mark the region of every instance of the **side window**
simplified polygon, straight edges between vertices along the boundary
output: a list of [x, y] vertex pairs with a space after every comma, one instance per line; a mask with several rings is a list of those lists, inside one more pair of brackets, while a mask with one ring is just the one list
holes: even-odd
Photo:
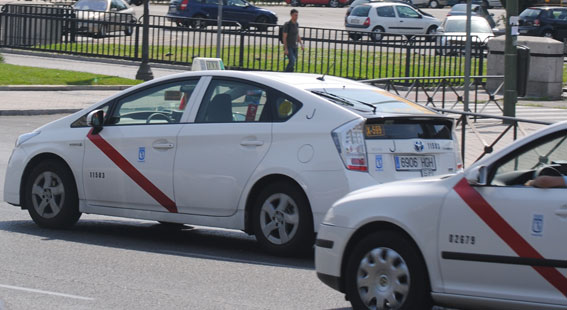
[[243, 122], [263, 122], [270, 121], [271, 119], [269, 110], [265, 108], [268, 97], [267, 91], [262, 87], [255, 85], [236, 81], [224, 80], [213, 80], [209, 86], [201, 104], [196, 119], [196, 123], [220, 123]]
[[125, 5], [119, 0], [112, 0], [111, 3], [111, 9], [115, 8], [118, 12], [119, 11], [127, 9], [126, 5]]
[[378, 16], [383, 17], [395, 17], [395, 15], [394, 10], [392, 6], [380, 6], [382, 7], [377, 7], [377, 12]]
[[396, 6], [396, 9], [399, 17], [402, 18], [419, 18], [420, 16], [416, 11], [409, 7], [403, 6]]
[[534, 143], [514, 156], [497, 165], [494, 177], [496, 185], [506, 185], [523, 184], [526, 180], [519, 180], [515, 181], [514, 177], [518, 178], [525, 174], [531, 177], [534, 171], [542, 167], [550, 165], [556, 166], [558, 170], [562, 170], [559, 166], [564, 166], [567, 162], [567, 135], [564, 133], [557, 136], [551, 137], [537, 143]]
[[275, 95], [274, 106], [275, 111], [274, 122], [282, 122], [286, 121], [292, 117], [302, 106], [299, 102], [282, 94]]
[[164, 124], [179, 123], [184, 110], [185, 110], [192, 93], [198, 83], [198, 79], [175, 82], [157, 86], [138, 92], [118, 101], [112, 115], [106, 122], [111, 125], [137, 125], [146, 124], [150, 125], [157, 124]]

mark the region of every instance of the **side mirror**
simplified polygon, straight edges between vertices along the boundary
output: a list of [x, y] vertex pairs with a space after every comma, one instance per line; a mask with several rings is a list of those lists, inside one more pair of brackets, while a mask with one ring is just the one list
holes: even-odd
[[470, 185], [475, 185], [483, 186], [487, 185], [488, 171], [487, 167], [485, 166], [478, 166], [468, 171], [467, 175], [466, 173], [466, 178]]
[[93, 134], [97, 134], [103, 129], [104, 117], [104, 111], [102, 110], [95, 110], [90, 112], [87, 116], [87, 125], [91, 127], [93, 127]]

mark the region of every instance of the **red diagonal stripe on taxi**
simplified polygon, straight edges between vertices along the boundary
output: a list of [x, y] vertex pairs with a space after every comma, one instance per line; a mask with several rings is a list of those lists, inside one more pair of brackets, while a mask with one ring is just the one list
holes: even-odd
[[[464, 177], [459, 183], [455, 185], [454, 189], [470, 208], [498, 235], [519, 257], [526, 258], [546, 259], [534, 248], [501, 217], [494, 209], [468, 182]], [[550, 267], [531, 266], [533, 268], [564, 295], [567, 297], [567, 278], [560, 273], [556, 268]]]
[[161, 205], [170, 212], [177, 213], [177, 208], [175, 202], [171, 199], [157, 187], [139, 171], [110, 144], [99, 135], [93, 135], [91, 130], [88, 135], [89, 140], [92, 142], [112, 161], [127, 175], [137, 184]]

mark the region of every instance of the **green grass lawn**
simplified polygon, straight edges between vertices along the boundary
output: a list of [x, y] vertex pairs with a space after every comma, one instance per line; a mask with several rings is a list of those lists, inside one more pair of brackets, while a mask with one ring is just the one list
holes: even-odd
[[21, 66], [0, 63], [0, 85], [135, 85], [141, 83], [142, 81], [103, 75], [71, 71]]
[[[399, 49], [395, 52], [381, 52], [378, 46], [359, 49], [341, 49], [307, 48], [303, 51], [299, 50], [299, 56], [296, 71], [306, 73], [327, 73], [331, 75], [357, 79], [384, 78], [410, 76], [418, 77], [439, 76], [464, 76], [464, 56], [435, 56], [432, 50], [422, 50], [410, 54], [408, 67], [405, 50]], [[226, 46], [221, 51], [221, 56], [227, 68], [240, 68], [250, 70], [283, 71], [285, 62], [283, 50], [280, 45], [265, 45], [260, 47], [248, 46]], [[141, 49], [136, 55], [136, 51], [132, 45], [98, 43], [94, 44], [83, 44], [71, 43], [37, 46], [44, 50], [126, 58], [141, 58]], [[150, 46], [149, 55], [151, 61], [162, 61], [170, 63], [191, 63], [194, 57], [216, 57], [216, 50], [214, 46], [207, 47], [167, 46]], [[477, 58], [473, 58], [472, 69], [473, 75], [477, 75], [479, 71], [486, 73], [486, 60], [481, 64]]]

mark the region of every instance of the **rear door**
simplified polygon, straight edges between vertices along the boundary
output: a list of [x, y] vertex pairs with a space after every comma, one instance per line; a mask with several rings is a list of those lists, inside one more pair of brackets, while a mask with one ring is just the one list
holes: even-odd
[[177, 153], [174, 170], [175, 196], [178, 206], [179, 212], [193, 214], [217, 216], [230, 216], [236, 211], [244, 188], [248, 180], [267, 152], [272, 141], [272, 121], [268, 103], [271, 102], [271, 91], [264, 86], [245, 81], [223, 78], [212, 78], [202, 99], [194, 122], [184, 125], [179, 135]]
[[417, 177], [454, 173], [461, 168], [458, 158], [458, 146], [454, 139], [452, 131], [453, 121], [445, 118], [430, 118], [406, 117], [404, 118], [384, 118], [368, 119], [365, 126], [365, 137], [368, 155], [369, 173], [380, 182], [386, 182]]

